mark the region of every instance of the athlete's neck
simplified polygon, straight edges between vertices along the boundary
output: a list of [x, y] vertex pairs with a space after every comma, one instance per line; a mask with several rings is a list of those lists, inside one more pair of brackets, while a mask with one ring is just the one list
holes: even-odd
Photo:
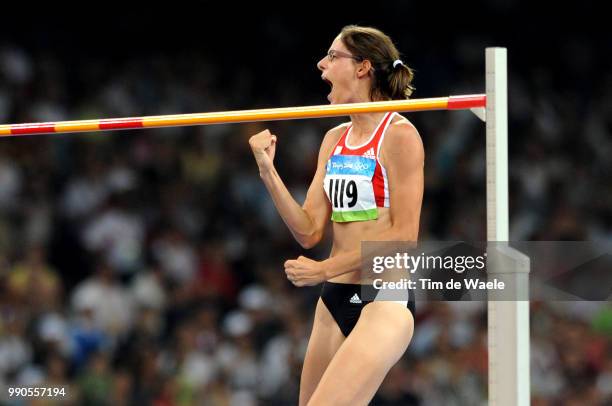
[[358, 140], [363, 139], [370, 136], [383, 119], [385, 113], [372, 113], [370, 114], [358, 114], [350, 116], [352, 125], [352, 131], [351, 129], [352, 136], [352, 140]]

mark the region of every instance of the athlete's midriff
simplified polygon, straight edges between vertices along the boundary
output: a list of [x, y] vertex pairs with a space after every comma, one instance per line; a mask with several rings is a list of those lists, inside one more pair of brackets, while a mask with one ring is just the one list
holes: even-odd
[[[378, 207], [378, 218], [375, 220], [338, 223], [333, 221], [333, 243], [330, 258], [339, 254], [347, 252], [361, 249], [361, 242], [374, 240], [380, 233], [385, 231], [391, 227], [389, 208]], [[330, 282], [343, 283], [352, 283], [356, 284], [368, 282], [361, 278], [361, 273], [358, 271], [343, 274], [331, 279]]]

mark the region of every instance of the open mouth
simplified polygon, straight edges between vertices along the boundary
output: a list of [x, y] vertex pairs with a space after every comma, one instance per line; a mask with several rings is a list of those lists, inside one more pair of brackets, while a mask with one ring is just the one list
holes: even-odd
[[330, 92], [327, 97], [330, 102], [331, 102], [331, 92], [333, 89], [333, 84], [330, 80], [323, 76], [322, 75], [322, 80], [327, 83], [330, 87]]

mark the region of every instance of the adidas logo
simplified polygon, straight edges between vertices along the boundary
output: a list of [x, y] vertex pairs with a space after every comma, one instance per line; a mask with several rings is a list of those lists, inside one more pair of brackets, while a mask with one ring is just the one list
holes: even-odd
[[350, 303], [357, 304], [361, 304], [362, 302], [362, 301], [359, 297], [357, 293], [356, 293], [351, 297], [350, 302]]
[[364, 157], [371, 159], [375, 159], [375, 156], [373, 147], [361, 155]]

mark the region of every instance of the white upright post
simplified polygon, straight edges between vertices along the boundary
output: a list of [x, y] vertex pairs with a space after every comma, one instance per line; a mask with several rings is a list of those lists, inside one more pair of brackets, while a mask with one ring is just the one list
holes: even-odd
[[[529, 302], [525, 298], [525, 290], [528, 286], [529, 259], [501, 243], [502, 261], [506, 265], [488, 267], [489, 277], [499, 277], [513, 283], [515, 288], [522, 293], [523, 297], [507, 298], [503, 300], [491, 300], [491, 295], [488, 303], [489, 405], [525, 406], [530, 404], [529, 321]], [[508, 128], [507, 97], [507, 48], [486, 48], [486, 147], [487, 241], [492, 242], [509, 242], [508, 183]]]

